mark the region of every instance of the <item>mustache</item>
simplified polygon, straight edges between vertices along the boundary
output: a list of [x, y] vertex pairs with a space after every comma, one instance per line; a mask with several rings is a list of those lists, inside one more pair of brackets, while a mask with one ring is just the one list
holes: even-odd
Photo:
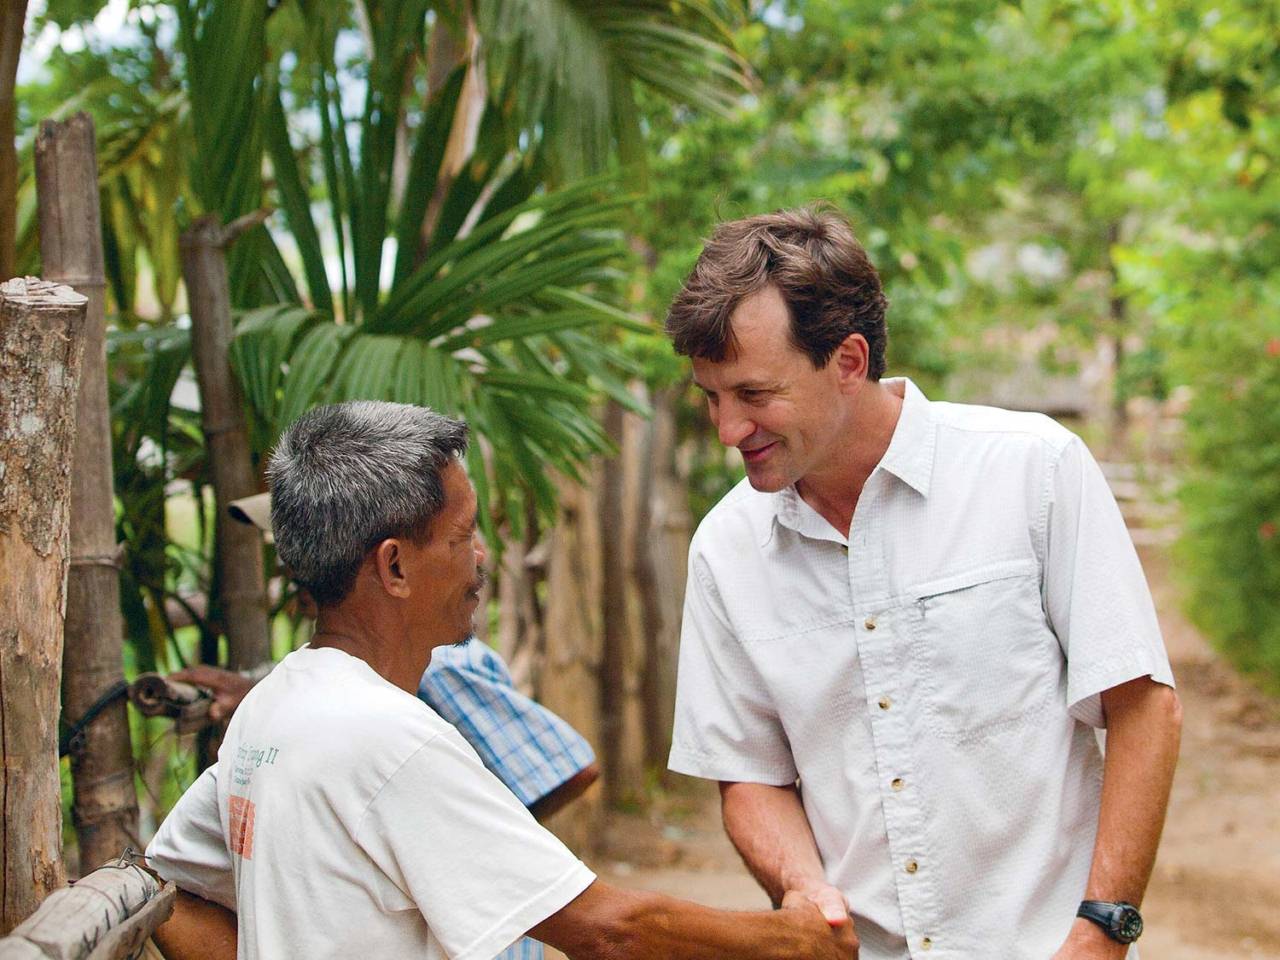
[[477, 576], [468, 592], [472, 596], [477, 595], [483, 588], [489, 580], [489, 576], [488, 571], [481, 567], [477, 569]]

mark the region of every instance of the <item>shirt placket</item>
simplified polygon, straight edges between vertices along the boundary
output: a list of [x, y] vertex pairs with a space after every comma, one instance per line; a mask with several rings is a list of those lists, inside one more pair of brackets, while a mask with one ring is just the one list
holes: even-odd
[[940, 945], [936, 925], [940, 914], [934, 863], [925, 832], [925, 808], [919, 790], [910, 712], [914, 707], [900, 670], [898, 650], [908, 642], [906, 617], [901, 607], [894, 609], [885, 548], [884, 511], [890, 477], [882, 471], [876, 471], [865, 484], [849, 534], [848, 572], [855, 613], [855, 629], [882, 807], [885, 819], [892, 872], [911, 958], [928, 955]]

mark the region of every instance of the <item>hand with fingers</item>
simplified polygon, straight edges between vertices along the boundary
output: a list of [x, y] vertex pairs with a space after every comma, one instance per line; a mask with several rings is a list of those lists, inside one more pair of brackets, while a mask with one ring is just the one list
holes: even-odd
[[210, 718], [216, 721], [223, 721], [230, 717], [253, 686], [254, 681], [235, 672], [208, 665], [196, 665], [169, 674], [167, 679], [183, 682], [208, 689], [213, 694], [213, 702], [210, 707], [209, 714]]
[[[781, 912], [785, 915], [789, 912], [793, 913], [797, 921], [812, 929], [817, 938], [811, 956], [815, 960], [857, 960], [859, 949], [859, 943], [854, 925], [843, 896], [836, 888], [827, 887], [825, 892], [814, 889], [804, 892], [794, 890], [787, 892], [782, 901]], [[821, 935], [818, 923], [826, 927], [826, 936]]]

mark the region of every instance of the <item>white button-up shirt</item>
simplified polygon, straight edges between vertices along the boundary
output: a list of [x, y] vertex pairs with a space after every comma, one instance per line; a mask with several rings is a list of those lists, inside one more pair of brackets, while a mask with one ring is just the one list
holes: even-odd
[[1063, 942], [1085, 891], [1098, 815], [1102, 767], [1094, 727], [1103, 726], [1100, 692], [1140, 676], [1173, 683], [1145, 579], [1117, 506], [1094, 460], [1078, 437], [1044, 416], [928, 401], [910, 381], [890, 383], [905, 399], [889, 449], [864, 486], [847, 537], [835, 529], [791, 489], [767, 495], [742, 482], [707, 515], [693, 539], [683, 626], [671, 770], [718, 780], [799, 785], [827, 877], [849, 900], [866, 960], [926, 957], [1046, 960]]

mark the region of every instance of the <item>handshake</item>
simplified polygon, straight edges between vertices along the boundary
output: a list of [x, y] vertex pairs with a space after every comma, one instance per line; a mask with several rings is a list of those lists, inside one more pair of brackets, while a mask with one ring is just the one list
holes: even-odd
[[779, 914], [784, 917], [794, 913], [794, 923], [812, 939], [812, 946], [802, 955], [813, 958], [855, 960], [858, 956], [859, 940], [844, 897], [836, 888], [825, 885], [815, 885], [804, 890], [790, 890], [783, 897]]

